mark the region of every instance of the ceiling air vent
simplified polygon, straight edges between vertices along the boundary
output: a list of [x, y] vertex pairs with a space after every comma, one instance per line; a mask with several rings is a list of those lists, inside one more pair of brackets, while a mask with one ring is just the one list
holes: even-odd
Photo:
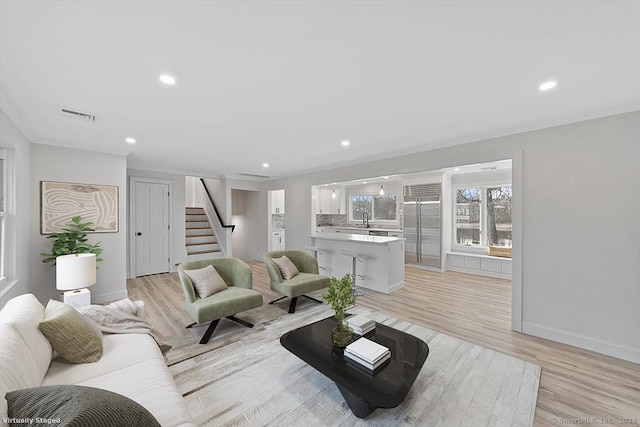
[[497, 167], [495, 166], [489, 166], [485, 167], [481, 167], [480, 169], [484, 171], [490, 171], [497, 170]]
[[240, 176], [244, 176], [256, 178], [270, 178], [270, 176], [257, 174], [249, 173], [239, 173]]
[[84, 121], [91, 122], [95, 122], [96, 118], [94, 114], [76, 111], [68, 108], [62, 107], [61, 106], [60, 110], [63, 115], [67, 117], [73, 118]]

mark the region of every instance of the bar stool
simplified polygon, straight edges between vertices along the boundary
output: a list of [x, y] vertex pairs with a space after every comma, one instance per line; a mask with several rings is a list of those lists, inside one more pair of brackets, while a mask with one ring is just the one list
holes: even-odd
[[340, 252], [344, 255], [352, 258], [352, 270], [351, 274], [352, 278], [352, 293], [357, 296], [365, 296], [365, 291], [360, 287], [356, 286], [356, 281], [358, 277], [362, 279], [365, 277], [357, 274], [357, 261], [363, 263], [363, 259], [368, 257], [365, 255], [359, 254], [353, 251], [343, 250]]
[[[313, 253], [313, 255], [318, 261], [318, 255], [324, 255], [324, 249], [321, 249], [316, 246], [306, 246], [305, 249]], [[319, 270], [326, 270], [326, 268], [322, 266], [318, 265]]]

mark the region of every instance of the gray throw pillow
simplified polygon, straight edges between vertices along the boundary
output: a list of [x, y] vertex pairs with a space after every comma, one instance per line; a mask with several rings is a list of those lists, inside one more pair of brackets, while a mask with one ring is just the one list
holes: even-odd
[[209, 265], [203, 268], [192, 270], [184, 270], [184, 272], [190, 278], [199, 297], [204, 298], [226, 289], [228, 287], [222, 278], [213, 266]]
[[50, 300], [45, 310], [45, 318], [37, 327], [50, 342], [54, 350], [58, 352], [63, 358], [73, 363], [84, 363], [97, 362], [101, 357], [103, 352], [102, 341], [102, 333], [94, 322], [81, 314], [73, 307], [58, 301]]
[[21, 420], [25, 422], [12, 422], [11, 426], [32, 426], [28, 420], [49, 420], [52, 424], [70, 427], [120, 427], [124, 425], [142, 427], [151, 426], [156, 427], [160, 425], [150, 412], [141, 405], [126, 397], [110, 391], [96, 388], [74, 385], [51, 385], [24, 389], [8, 392], [6, 398], [8, 405], [8, 418], [17, 421]]
[[273, 261], [277, 266], [280, 271], [281, 275], [284, 280], [288, 280], [294, 277], [299, 274], [299, 271], [293, 262], [285, 255], [281, 256], [283, 257], [277, 258], [272, 258]]

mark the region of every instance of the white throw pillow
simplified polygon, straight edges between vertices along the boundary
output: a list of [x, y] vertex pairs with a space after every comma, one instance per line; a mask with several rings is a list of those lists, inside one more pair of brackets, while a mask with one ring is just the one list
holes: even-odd
[[273, 261], [277, 266], [280, 271], [281, 275], [284, 280], [288, 280], [294, 277], [299, 274], [299, 271], [293, 262], [285, 255], [280, 258], [272, 258]]
[[201, 269], [191, 270], [183, 270], [190, 278], [199, 297], [204, 298], [226, 289], [227, 289], [227, 286], [223, 279], [215, 269], [213, 266], [209, 265]]

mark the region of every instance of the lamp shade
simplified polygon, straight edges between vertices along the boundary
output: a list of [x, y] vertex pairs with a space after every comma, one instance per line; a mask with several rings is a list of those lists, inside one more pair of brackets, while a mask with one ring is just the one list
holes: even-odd
[[89, 253], [65, 255], [56, 258], [56, 289], [65, 291], [73, 290], [90, 286], [96, 283], [96, 255]]

